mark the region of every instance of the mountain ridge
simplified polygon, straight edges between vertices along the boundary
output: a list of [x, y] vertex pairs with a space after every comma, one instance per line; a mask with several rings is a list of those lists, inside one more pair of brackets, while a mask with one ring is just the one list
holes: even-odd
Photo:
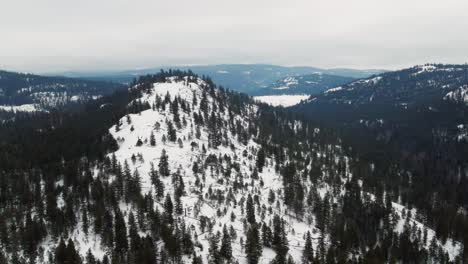
[[130, 83], [136, 76], [156, 72], [162, 69], [166, 70], [171, 69], [191, 70], [201, 76], [210, 76], [217, 84], [226, 88], [253, 95], [262, 89], [274, 84], [274, 82], [287, 77], [308, 74], [312, 74], [316, 72], [329, 73], [333, 75], [344, 76], [355, 78], [360, 78], [369, 76], [373, 74], [382, 72], [382, 70], [365, 70], [343, 69], [323, 69], [315, 67], [303, 66], [290, 66], [292, 67], [264, 64], [221, 64], [219, 65], [200, 65], [178, 66], [171, 66], [134, 70], [118, 71], [98, 74], [90, 73], [59, 73], [66, 76], [73, 77], [79, 77], [103, 80], [116, 80], [122, 82]]

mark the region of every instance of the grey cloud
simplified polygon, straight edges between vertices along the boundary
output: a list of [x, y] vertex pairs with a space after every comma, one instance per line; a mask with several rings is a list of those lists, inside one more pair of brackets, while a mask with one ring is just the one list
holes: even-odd
[[356, 0], [351, 1], [335, 0], [313, 0], [281, 1], [239, 0], [235, 1], [207, 0], [194, 1], [126, 0], [73, 1], [53, 0], [30, 1], [20, 0], [0, 0], [0, 33], [1, 39], [0, 68], [39, 72], [74, 70], [126, 69], [175, 64], [256, 63], [269, 63], [287, 65], [307, 65], [325, 67], [393, 68], [428, 62], [466, 63], [468, 55], [468, 22], [465, 13], [468, 8], [468, 2], [463, 0], [414, 0], [410, 1]]

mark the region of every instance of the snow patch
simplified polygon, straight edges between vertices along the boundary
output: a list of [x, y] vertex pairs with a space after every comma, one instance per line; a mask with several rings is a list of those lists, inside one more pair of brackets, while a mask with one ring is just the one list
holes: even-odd
[[254, 97], [254, 99], [260, 102], [266, 103], [273, 106], [280, 106], [287, 107], [295, 105], [300, 103], [300, 102], [309, 98], [309, 95], [273, 95], [269, 96], [258, 96]]

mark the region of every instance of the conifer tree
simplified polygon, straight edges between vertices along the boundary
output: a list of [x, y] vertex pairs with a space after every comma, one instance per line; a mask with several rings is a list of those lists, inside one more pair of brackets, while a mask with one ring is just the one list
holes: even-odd
[[155, 170], [154, 165], [155, 164], [151, 163], [150, 173], [150, 177], [151, 181], [155, 188], [156, 194], [156, 196], [158, 200], [164, 197], [164, 184], [160, 179], [158, 171]]
[[257, 157], [256, 164], [259, 172], [261, 173], [265, 164], [265, 152], [263, 147], [262, 147], [258, 150], [257, 155]]
[[232, 257], [232, 251], [231, 238], [228, 230], [226, 226], [227, 225], [224, 225], [223, 230], [221, 244], [220, 253], [222, 257], [228, 261], [230, 261]]
[[168, 161], [168, 157], [166, 153], [165, 149], [163, 149], [161, 155], [158, 167], [159, 167], [159, 171], [160, 175], [165, 176], [169, 176], [170, 174], [169, 166]]
[[168, 121], [167, 124], [167, 138], [169, 141], [176, 142], [177, 138], [177, 134], [176, 130], [173, 125], [171, 121]]
[[209, 238], [209, 255], [210, 263], [216, 264], [221, 263], [221, 255], [218, 247], [219, 241], [219, 231], [218, 234], [212, 234]]
[[121, 212], [118, 208], [115, 212], [115, 221], [114, 219], [115, 227], [115, 251], [120, 254], [124, 254], [128, 249], [127, 230], [126, 226], [125, 221]]
[[284, 221], [277, 215], [275, 215], [273, 219], [273, 238], [272, 245], [277, 254], [275, 258], [276, 263], [285, 263], [287, 260], [287, 253], [289, 249], [288, 246], [288, 242], [284, 226]]
[[150, 138], [150, 145], [152, 146], [156, 146], [156, 141], [155, 136], [153, 132], [154, 131], [151, 131]]
[[138, 233], [138, 229], [136, 224], [135, 219], [133, 212], [130, 212], [129, 217], [128, 223], [129, 227], [130, 248], [130, 250], [131, 250], [135, 252], [140, 248], [140, 237]]
[[255, 210], [252, 197], [249, 193], [246, 204], [246, 207], [247, 221], [251, 224], [253, 225], [256, 224], [255, 214]]
[[172, 200], [169, 194], [167, 194], [166, 197], [164, 204], [164, 210], [165, 208], [164, 214], [164, 218], [166, 223], [170, 225], [172, 225], [174, 221], [173, 218], [173, 209], [174, 209], [173, 205]]
[[253, 225], [249, 227], [246, 237], [245, 250], [247, 256], [247, 260], [249, 264], [256, 264], [258, 263], [262, 253], [262, 247], [261, 243], [258, 229], [256, 225]]
[[308, 264], [313, 263], [314, 259], [312, 243], [311, 239], [311, 235], [309, 231], [308, 231], [306, 235], [306, 238], [303, 253], [302, 258], [302, 262], [306, 264]]

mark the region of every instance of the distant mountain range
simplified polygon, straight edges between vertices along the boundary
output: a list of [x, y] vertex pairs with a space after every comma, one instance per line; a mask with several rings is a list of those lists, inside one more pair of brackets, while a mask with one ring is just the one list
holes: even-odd
[[259, 89], [254, 93], [257, 95], [297, 95], [301, 94], [310, 95], [316, 95], [328, 89], [354, 81], [356, 79], [352, 77], [348, 77], [342, 76], [317, 73], [312, 74], [303, 75], [295, 76], [289, 76], [283, 79], [278, 80], [273, 84], [265, 88]]
[[51, 76], [43, 76], [31, 74], [4, 71], [0, 71], [0, 110], [7, 111], [26, 111], [47, 110], [59, 107], [64, 106], [70, 103], [80, 103], [95, 99], [111, 93], [117, 89], [122, 88], [122, 84], [105, 81], [88, 80], [75, 78], [71, 78]]
[[[57, 74], [69, 77], [77, 77], [98, 80], [114, 81], [124, 83], [129, 83], [136, 77], [140, 75], [151, 74], [158, 72], [162, 69], [171, 69], [191, 70], [196, 74], [208, 76], [217, 84], [233, 90], [249, 94], [249, 95], [268, 94], [260, 89], [273, 87], [278, 82], [288, 77], [293, 77], [314, 74], [322, 74], [344, 77], [348, 77], [356, 79], [368, 77], [372, 75], [384, 72], [384, 70], [361, 70], [341, 68], [333, 69], [323, 69], [315, 67], [291, 67], [263, 64], [224, 64], [222, 65], [190, 66], [167, 66], [156, 68], [109, 72], [63, 72]], [[271, 92], [276, 95], [276, 90]]]

